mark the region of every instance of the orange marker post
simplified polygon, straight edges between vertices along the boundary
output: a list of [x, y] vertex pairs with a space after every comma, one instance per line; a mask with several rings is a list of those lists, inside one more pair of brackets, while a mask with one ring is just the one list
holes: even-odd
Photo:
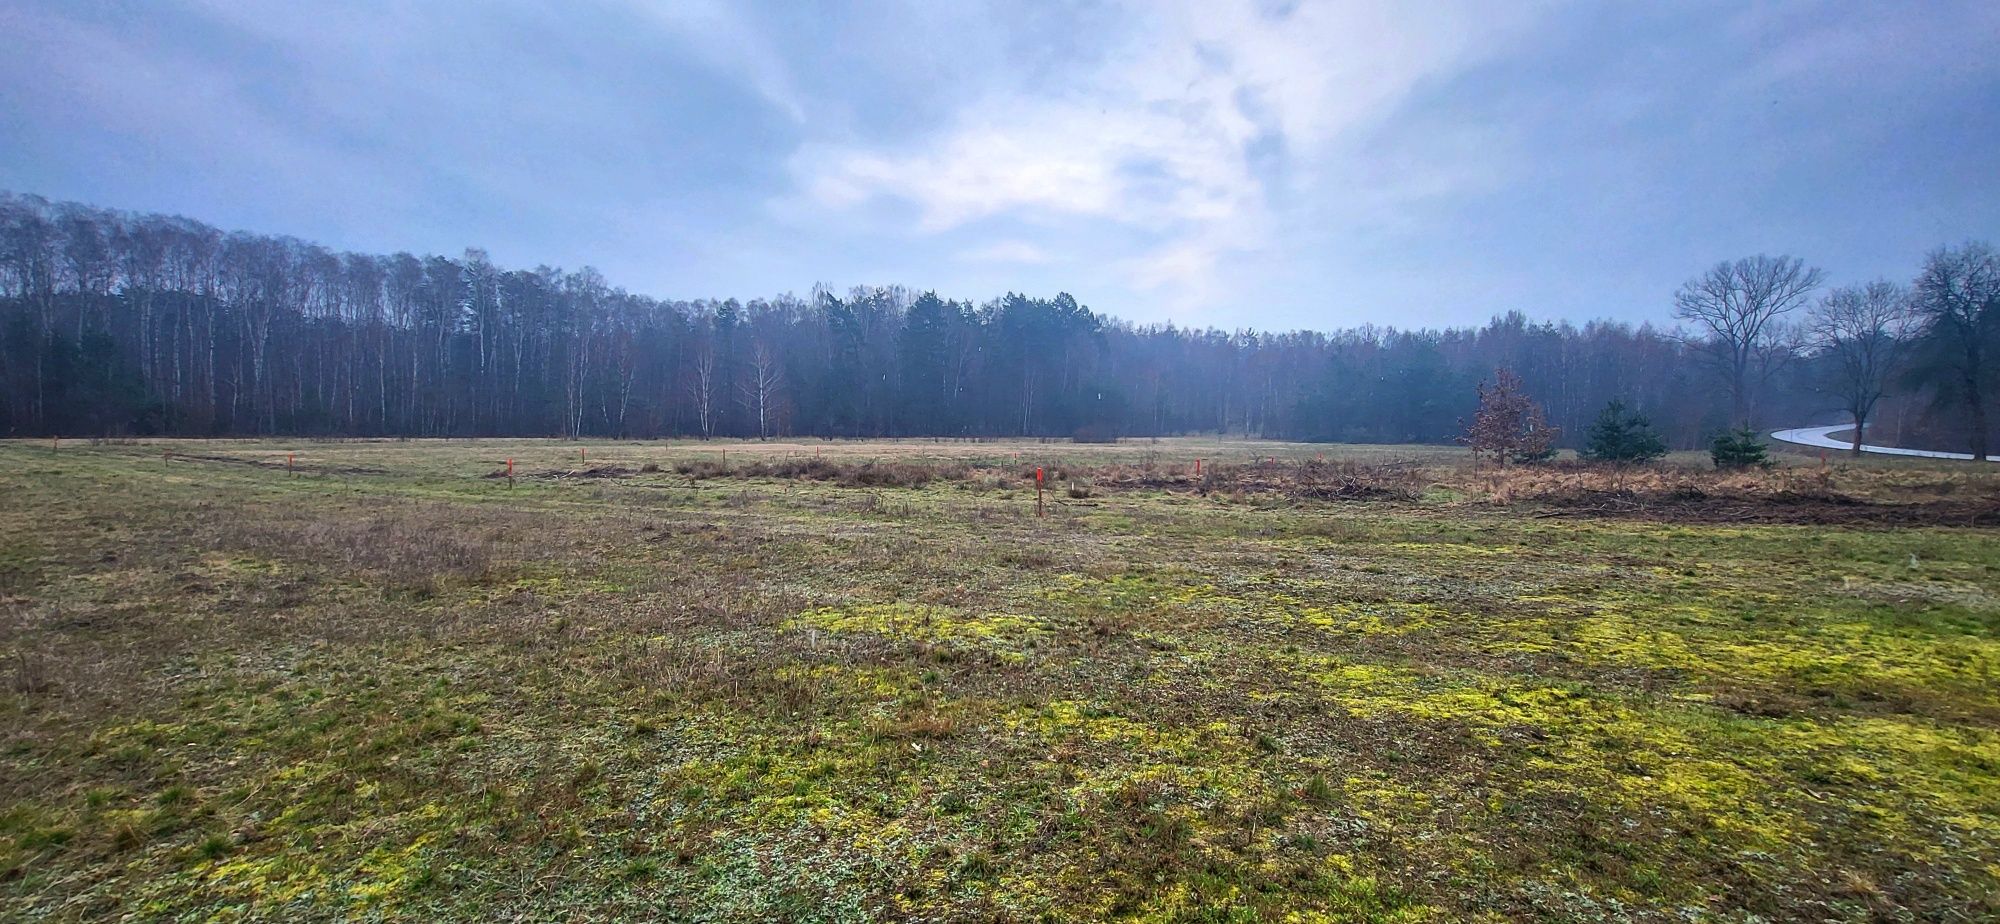
[[1199, 457], [1195, 460], [1194, 473], [1197, 478], [1201, 477], [1203, 460]]
[[514, 486], [515, 482], [514, 467], [514, 461], [511, 457], [506, 460], [506, 477], [509, 482], [510, 488]]
[[1038, 517], [1045, 517], [1044, 492], [1044, 472], [1043, 468], [1038, 466], [1035, 472], [1036, 485], [1037, 491], [1037, 513]]
[[288, 453], [287, 458], [287, 466], [288, 474], [295, 475], [295, 453]]

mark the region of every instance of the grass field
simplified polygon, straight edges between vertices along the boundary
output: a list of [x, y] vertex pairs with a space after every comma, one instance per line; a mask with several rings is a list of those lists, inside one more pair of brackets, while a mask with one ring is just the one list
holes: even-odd
[[[406, 920], [1975, 921], [2000, 914], [2000, 476], [1936, 463], [1802, 464], [1767, 475], [1474, 473], [1453, 449], [1331, 447], [1191, 439], [1099, 446], [1027, 443], [149, 442], [0, 444], [0, 920]], [[1049, 473], [1048, 516], [1037, 517], [1031, 472]]]

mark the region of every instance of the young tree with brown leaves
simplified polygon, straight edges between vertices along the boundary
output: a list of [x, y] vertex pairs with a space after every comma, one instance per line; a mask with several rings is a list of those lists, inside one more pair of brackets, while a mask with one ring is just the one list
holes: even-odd
[[1542, 408], [1523, 391], [1519, 377], [1505, 367], [1496, 370], [1493, 385], [1482, 382], [1478, 385], [1479, 404], [1472, 422], [1461, 441], [1470, 446], [1476, 459], [1490, 456], [1504, 466], [1510, 462], [1529, 463], [1545, 461], [1553, 457], [1560, 430], [1548, 424]]

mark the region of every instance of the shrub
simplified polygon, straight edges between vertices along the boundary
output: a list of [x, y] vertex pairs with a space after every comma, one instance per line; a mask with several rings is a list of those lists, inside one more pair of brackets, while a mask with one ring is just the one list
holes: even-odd
[[693, 459], [677, 462], [674, 467], [675, 472], [696, 479], [723, 477], [732, 474], [726, 462], [713, 459]]
[[931, 480], [932, 471], [924, 466], [906, 463], [869, 461], [853, 468], [841, 470], [837, 483], [849, 487], [922, 487]]
[[1547, 424], [1543, 409], [1524, 393], [1520, 380], [1507, 368], [1496, 369], [1495, 383], [1489, 387], [1484, 381], [1478, 387], [1479, 404], [1473, 421], [1461, 441], [1470, 446], [1475, 457], [1490, 456], [1498, 462], [1534, 463], [1547, 461], [1555, 456], [1560, 430]]
[[1711, 455], [1717, 469], [1771, 468], [1774, 464], [1757, 432], [1746, 427], [1741, 429], [1726, 431], [1716, 437], [1711, 447]]
[[1614, 400], [1607, 405], [1586, 432], [1586, 443], [1580, 454], [1585, 460], [1620, 463], [1642, 463], [1654, 461], [1667, 453], [1666, 443], [1652, 427], [1648, 418], [1626, 407], [1623, 402]]

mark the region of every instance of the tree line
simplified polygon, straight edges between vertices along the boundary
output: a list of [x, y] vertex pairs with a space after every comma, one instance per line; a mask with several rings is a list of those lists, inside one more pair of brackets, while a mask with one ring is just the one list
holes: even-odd
[[[1821, 382], [1845, 355], [1784, 317], [1820, 284], [1815, 270], [1801, 292], [1759, 290], [1748, 301], [1728, 278], [1714, 298], [1724, 323], [1707, 324], [1696, 283], [1676, 301], [1694, 333], [1610, 321], [1534, 322], [1516, 311], [1476, 328], [1264, 332], [1125, 323], [1092, 311], [1067, 294], [966, 301], [892, 286], [743, 300], [665, 300], [622, 290], [591, 269], [503, 269], [475, 248], [456, 257], [343, 253], [288, 237], [224, 231], [187, 219], [0, 194], [0, 432], [11, 436], [152, 435], [735, 437], [1027, 436], [1090, 439], [1211, 432], [1298, 439], [1373, 442], [1449, 442], [1463, 432], [1481, 382], [1505, 367], [1534, 395], [1557, 431], [1578, 434], [1614, 399], [1649, 414], [1674, 446], [1701, 446], [1714, 431], [1757, 415], [1816, 415], [1844, 407]], [[1915, 291], [1950, 300], [1980, 344], [1971, 378], [1954, 374], [1943, 312], [1892, 328], [1892, 340], [1917, 344], [1882, 369], [1932, 369], [1933, 377], [1907, 390], [1916, 432], [1953, 432], [1964, 394], [1988, 395], [1995, 315], [1976, 244], [1949, 253], [1975, 268]]]

